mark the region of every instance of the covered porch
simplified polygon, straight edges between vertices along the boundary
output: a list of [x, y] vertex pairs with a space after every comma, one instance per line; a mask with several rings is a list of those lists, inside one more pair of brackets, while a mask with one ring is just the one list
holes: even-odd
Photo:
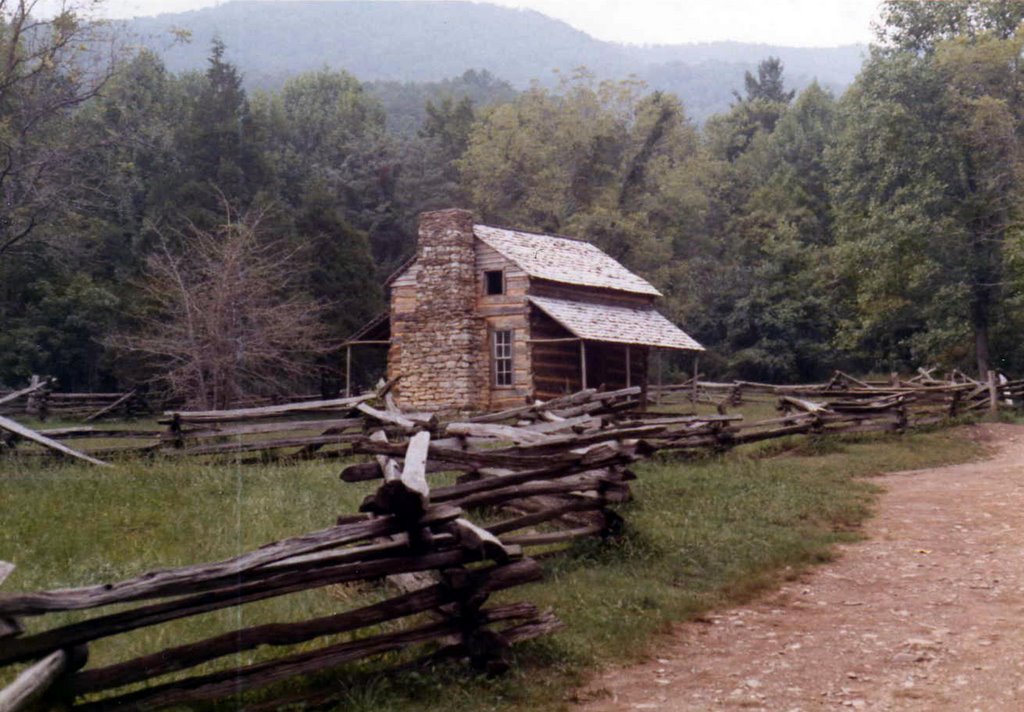
[[385, 357], [391, 342], [390, 315], [389, 311], [384, 311], [368, 322], [342, 344], [344, 355], [344, 393], [346, 398], [352, 396], [354, 388], [353, 375], [354, 358], [363, 350], [373, 350], [378, 352], [383, 348]]
[[613, 390], [638, 385], [646, 392], [650, 380], [649, 367], [651, 354], [663, 349], [686, 351], [693, 353], [695, 370], [702, 347], [695, 341], [653, 308], [537, 297], [530, 297], [531, 308], [530, 325], [531, 363], [535, 398], [546, 399], [590, 387]]

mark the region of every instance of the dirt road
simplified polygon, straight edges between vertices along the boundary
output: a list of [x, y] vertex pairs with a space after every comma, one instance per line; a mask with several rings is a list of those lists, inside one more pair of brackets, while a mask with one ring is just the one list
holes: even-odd
[[874, 481], [885, 488], [876, 516], [866, 524], [867, 541], [843, 547], [837, 561], [817, 568], [753, 604], [679, 626], [673, 634], [655, 645], [657, 657], [636, 666], [605, 671], [579, 694], [581, 711], [594, 712], [617, 710], [891, 710], [1024, 710], [1024, 426], [991, 425], [973, 429], [983, 438], [999, 444], [992, 459], [964, 465], [887, 475]]

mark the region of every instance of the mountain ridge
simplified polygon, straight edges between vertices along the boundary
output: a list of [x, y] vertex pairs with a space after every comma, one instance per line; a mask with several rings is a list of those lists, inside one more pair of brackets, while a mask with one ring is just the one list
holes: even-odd
[[[429, 82], [457, 76], [468, 69], [484, 69], [522, 89], [535, 80], [547, 85], [556, 84], [558, 75], [584, 65], [598, 77], [616, 79], [634, 75], [654, 88], [679, 94], [693, 116], [699, 119], [728, 107], [733, 91], [742, 89], [744, 72], [755, 69], [758, 61], [770, 55], [782, 58], [790, 85], [800, 89], [814, 80], [835, 91], [841, 91], [855, 77], [866, 49], [856, 44], [832, 48], [802, 48], [727, 41], [670, 45], [628, 45], [599, 40], [565, 23], [534, 10], [452, 0], [433, 0], [429, 2], [362, 0], [335, 2], [304, 0], [293, 2], [238, 0], [207, 8], [122, 21], [132, 35], [161, 55], [171, 71], [184, 71], [204, 68], [212, 39], [217, 35], [227, 44], [227, 57], [239, 66], [250, 86], [272, 88], [296, 73], [324, 68], [344, 69], [364, 81]], [[172, 30], [185, 30], [192, 38], [191, 43], [171, 43]]]

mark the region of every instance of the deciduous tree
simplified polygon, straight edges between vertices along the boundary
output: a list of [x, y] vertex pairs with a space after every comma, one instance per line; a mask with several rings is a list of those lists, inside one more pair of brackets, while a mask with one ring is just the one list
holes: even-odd
[[[843, 101], [843, 126], [834, 160], [839, 245], [837, 254], [853, 289], [857, 319], [848, 321], [847, 343], [874, 344], [908, 362], [943, 355], [945, 361], [963, 366], [972, 357], [982, 375], [1002, 358], [992, 350], [992, 332], [1006, 297], [1007, 244], [1019, 237], [1022, 149], [1018, 127], [1024, 119], [1020, 98], [1024, 83], [1020, 61], [1022, 39], [1003, 39], [998, 31], [972, 25], [954, 39], [944, 39], [948, 27], [929, 34], [914, 28], [911, 49], [877, 50]], [[981, 12], [980, 3], [965, 3], [961, 9]], [[928, 52], [917, 49], [923, 38], [931, 38]]]
[[262, 239], [260, 232], [261, 213], [252, 211], [237, 216], [225, 203], [224, 221], [215, 231], [189, 227], [173, 241], [182, 248], [177, 252], [168, 239], [149, 260], [146, 278], [141, 287], [148, 303], [137, 328], [111, 339], [112, 346], [147, 358], [170, 393], [192, 406], [203, 408], [227, 408], [245, 396], [292, 393], [297, 383], [315, 373], [317, 357], [329, 351], [319, 305], [291, 288], [302, 270], [297, 268], [298, 256], [280, 241]]
[[82, 178], [74, 164], [84, 149], [72, 117], [75, 109], [96, 95], [109, 79], [116, 65], [118, 49], [111, 31], [91, 15], [96, 3], [91, 0], [62, 0], [55, 11], [36, 0], [0, 0], [0, 202], [0, 256], [39, 232], [39, 228], [63, 210]]

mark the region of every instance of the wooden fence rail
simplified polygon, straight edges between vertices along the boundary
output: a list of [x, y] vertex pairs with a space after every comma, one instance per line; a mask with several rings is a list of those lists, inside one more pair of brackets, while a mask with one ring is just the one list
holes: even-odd
[[[397, 433], [417, 427], [436, 430], [437, 420], [428, 414], [397, 413], [385, 387], [378, 393], [331, 400], [313, 399], [305, 395], [295, 402], [217, 411], [167, 411], [160, 422], [166, 429], [83, 426], [36, 431], [42, 437], [61, 442], [77, 452], [94, 458], [159, 453], [173, 457], [206, 457], [229, 456], [244, 463], [278, 459], [342, 458], [354, 454], [370, 428], [383, 426]], [[649, 398], [655, 410], [645, 414], [646, 425], [667, 406], [675, 408], [710, 402], [723, 414], [746, 403], [780, 403], [780, 399], [813, 399], [833, 413], [847, 415], [843, 420], [829, 415], [828, 431], [857, 427], [863, 432], [874, 426], [852, 416], [874, 413], [877, 420], [893, 419], [898, 397], [907, 409], [907, 426], [921, 425], [995, 409], [1020, 408], [1024, 402], [1024, 381], [977, 381], [955, 370], [942, 380], [933, 377], [933, 371], [922, 369], [916, 376], [904, 378], [894, 374], [886, 381], [865, 381], [838, 371], [830, 380], [817, 384], [779, 385], [742, 381], [723, 383], [689, 380], [679, 384], [650, 388]], [[475, 417], [462, 424], [462, 432], [450, 431], [451, 437], [486, 438], [501, 432], [502, 423], [537, 421], [530, 430], [519, 433], [524, 438], [543, 436], [539, 423], [553, 424], [565, 419], [584, 419], [594, 412], [624, 413], [642, 408], [638, 394], [623, 398], [620, 392], [599, 393], [591, 389], [540, 404], [536, 403]], [[32, 439], [0, 428], [0, 449], [12, 450], [20, 442]], [[10, 397], [23, 399], [47, 387], [41, 382]], [[372, 399], [382, 400], [384, 408], [371, 406]]]
[[715, 405], [721, 412], [752, 402], [775, 403], [782, 397], [822, 399], [831, 410], [849, 412], [865, 404], [884, 405], [886, 399], [903, 396], [915, 399], [914, 410], [924, 417], [939, 419], [988, 410], [1019, 409], [1024, 407], [1024, 380], [1008, 380], [990, 371], [985, 381], [974, 380], [958, 371], [951, 372], [946, 380], [941, 380], [932, 376], [933, 370], [921, 369], [918, 375], [906, 379], [894, 373], [888, 381], [863, 381], [838, 370], [829, 381], [816, 384], [784, 385], [760, 383], [747, 381], [717, 382], [698, 380], [695, 388], [693, 378], [682, 383], [650, 388], [649, 399], [658, 406], [703, 403]]
[[[278, 542], [230, 560], [147, 573], [129, 580], [80, 588], [0, 596], [0, 619], [11, 622], [0, 649], [0, 665], [38, 660], [0, 695], [8, 710], [18, 710], [47, 690], [59, 687], [84, 709], [150, 709], [215, 700], [382, 653], [435, 643], [431, 655], [466, 657], [483, 670], [503, 667], [505, 651], [511, 644], [556, 630], [560, 624], [555, 616], [528, 603], [485, 606], [490, 594], [539, 579], [542, 570], [517, 545], [506, 543], [465, 518], [465, 510], [448, 503], [433, 504], [425, 477], [430, 433], [413, 434], [403, 451], [402, 466], [383, 456], [380, 463], [390, 474], [361, 514], [343, 517], [334, 527]], [[254, 626], [107, 666], [81, 669], [86, 657], [82, 652], [93, 641], [203, 613], [339, 583], [366, 581], [432, 571], [432, 583], [382, 601], [313, 620]], [[271, 660], [188, 676], [181, 672], [258, 647], [286, 647], [340, 634], [351, 634], [347, 640], [300, 652], [289, 651]], [[96, 609], [114, 605], [119, 609], [23, 636], [20, 620], [68, 611]], [[380, 625], [402, 618], [411, 622], [394, 633]], [[156, 678], [156, 684], [128, 691], [118, 689]], [[470, 566], [483, 560], [492, 562], [483, 568]]]
[[[395, 434], [418, 428], [437, 432], [437, 419], [430, 414], [397, 412], [385, 385], [378, 392], [332, 400], [301, 400], [297, 402], [219, 411], [167, 411], [160, 422], [166, 429], [82, 426], [35, 431], [40, 437], [59, 442], [88, 458], [160, 453], [170, 457], [206, 457], [229, 456], [244, 463], [277, 459], [344, 458], [362, 450], [360, 444], [372, 428], [382, 427]], [[763, 402], [786, 408], [798, 407], [800, 400], [812, 400], [829, 412], [823, 416], [826, 431], [888, 429], [937, 423], [943, 420], [997, 409], [1018, 408], [1024, 403], [1024, 381], [981, 382], [954, 371], [947, 380], [939, 380], [923, 369], [916, 377], [867, 382], [838, 371], [829, 381], [817, 384], [778, 385], [739, 381], [724, 384], [700, 380], [695, 391], [693, 381], [650, 389], [649, 399], [656, 404], [639, 419], [631, 415], [633, 426], [672, 425], [664, 418], [680, 416], [663, 410], [665, 405], [675, 408], [711, 403], [723, 414], [746, 403]], [[448, 426], [447, 439], [433, 444], [433, 449], [484, 441], [511, 432], [508, 424], [531, 423], [529, 429], [515, 429], [516, 437], [535, 441], [561, 429], [558, 423], [570, 419], [576, 427], [595, 422], [590, 415], [600, 412], [609, 415], [642, 411], [639, 395], [587, 390], [542, 403], [528, 404], [496, 413], [488, 413]], [[718, 428], [696, 439], [698, 433], [688, 433], [689, 441], [724, 444], [725, 435], [754, 428], [758, 435], [742, 436], [737, 442], [765, 438], [764, 426], [746, 423], [734, 428]], [[0, 429], [0, 450], [12, 451], [19, 442], [34, 440], [21, 429]], [[779, 434], [785, 434], [801, 424], [791, 420]], [[373, 399], [382, 401], [384, 408], [371, 406]], [[505, 465], [525, 464], [515, 458]], [[906, 423], [896, 414], [903, 409]], [[22, 392], [41, 389], [43, 383]], [[528, 457], [525, 451], [508, 453]], [[471, 464], [472, 455], [460, 456]], [[29, 448], [26, 453], [47, 452]], [[52, 447], [49, 452], [65, 452]]]
[[[55, 379], [33, 376], [30, 386], [19, 390], [0, 390], [0, 415], [11, 416], [28, 416], [41, 420], [52, 418], [78, 420], [86, 423], [105, 418], [133, 418], [152, 414], [161, 399], [152, 400], [145, 394], [137, 390], [122, 392], [62, 392], [55, 389]], [[236, 408], [252, 408], [302, 402], [321, 401], [323, 397], [316, 394], [294, 394], [286, 396], [267, 396], [246, 398], [236, 403]]]
[[[346, 467], [341, 479], [383, 480], [356, 515], [342, 517], [334, 527], [274, 543], [230, 560], [147, 573], [133, 579], [79, 588], [0, 596], [0, 620], [8, 621], [0, 651], [0, 665], [30, 663], [49, 672], [19, 679], [9, 691], [13, 710], [50, 689], [64, 691], [78, 707], [148, 709], [209, 701], [390, 651], [433, 645], [428, 655], [465, 657], [480, 669], [501, 669], [508, 645], [556, 630], [561, 625], [554, 615], [525, 602], [486, 607], [489, 594], [539, 579], [540, 567], [522, 549], [612, 533], [622, 522], [610, 507], [628, 497], [629, 464], [639, 458], [637, 436], [662, 432], [663, 424], [615, 427], [614, 422], [639, 395], [639, 389], [609, 393], [587, 392], [555, 402], [531, 406], [528, 413], [499, 414], [488, 422], [439, 423], [431, 414], [400, 413], [382, 396], [384, 408], [363, 407], [374, 395], [291, 409], [321, 413], [327, 407], [349, 418], [356, 408], [363, 434], [350, 445], [368, 456], [370, 461]], [[307, 621], [254, 626], [102, 667], [84, 667], [85, 650], [95, 641], [217, 610], [334, 584], [394, 579], [405, 589], [398, 597]], [[188, 676], [188, 670], [255, 648], [291, 646], [342, 633], [351, 638], [313, 650], [287, 651], [272, 660]], [[61, 623], [24, 635], [22, 621], [70, 612], [109, 608], [75, 623]], [[205, 427], [240, 421], [239, 413], [172, 415], [176, 427]], [[427, 475], [440, 470], [464, 473], [457, 483], [432, 489]], [[379, 626], [402, 618], [411, 619], [398, 633]], [[152, 680], [144, 689], [123, 688]]]
[[136, 391], [121, 393], [63, 393], [52, 390], [52, 383], [47, 379], [33, 379], [34, 383], [27, 388], [11, 392], [0, 391], [0, 415], [11, 416], [25, 415], [41, 420], [56, 419], [80, 420], [85, 423], [109, 417], [130, 418], [148, 414], [150, 409], [146, 399]]
[[[207, 702], [392, 651], [409, 650], [431, 660], [441, 656], [465, 658], [481, 669], [500, 670], [509, 645], [558, 629], [556, 615], [525, 602], [486, 606], [490, 594], [538, 580], [543, 570], [523, 552], [589, 537], [614, 536], [624, 524], [614, 506], [631, 498], [632, 464], [658, 451], [718, 450], [785, 436], [905, 430], [991, 405], [991, 384], [971, 383], [862, 385], [836, 379], [825, 385], [786, 387], [740, 384], [775, 397], [780, 416], [746, 423], [739, 415], [654, 414], [642, 412], [639, 387], [603, 392], [592, 390], [454, 422], [441, 422], [431, 414], [399, 412], [385, 389], [358, 397], [236, 410], [167, 414], [161, 446], [192, 454], [216, 452], [202, 438], [272, 435], [270, 448], [337, 446], [366, 458], [341, 469], [344, 482], [381, 481], [356, 514], [342, 516], [334, 526], [274, 543], [224, 561], [150, 572], [127, 580], [86, 587], [0, 595], [0, 665], [31, 664], [0, 696], [3, 712], [20, 710], [42, 695], [64, 695], [63, 702], [89, 709], [150, 709]], [[310, 620], [253, 626], [96, 668], [86, 665], [88, 647], [95, 641], [213, 611], [341, 583], [376, 585], [386, 578], [400, 587], [400, 595]], [[23, 621], [109, 607], [74, 623], [59, 622], [26, 635]], [[243, 666], [229, 661], [232, 655], [259, 648], [282, 649], [277, 657]], [[285, 428], [319, 431], [323, 442], [280, 437]], [[455, 483], [432, 487], [430, 477], [439, 472], [458, 473]], [[1002, 384], [995, 397], [1016, 398], [1024, 383]], [[346, 639], [308, 650], [309, 642], [339, 634]], [[306, 695], [322, 703], [332, 691], [309, 691]], [[0, 562], [0, 584], [13, 567]], [[383, 624], [408, 618], [399, 631]], [[714, 393], [717, 384], [701, 383], [698, 390]], [[195, 669], [221, 660], [220, 670]]]

